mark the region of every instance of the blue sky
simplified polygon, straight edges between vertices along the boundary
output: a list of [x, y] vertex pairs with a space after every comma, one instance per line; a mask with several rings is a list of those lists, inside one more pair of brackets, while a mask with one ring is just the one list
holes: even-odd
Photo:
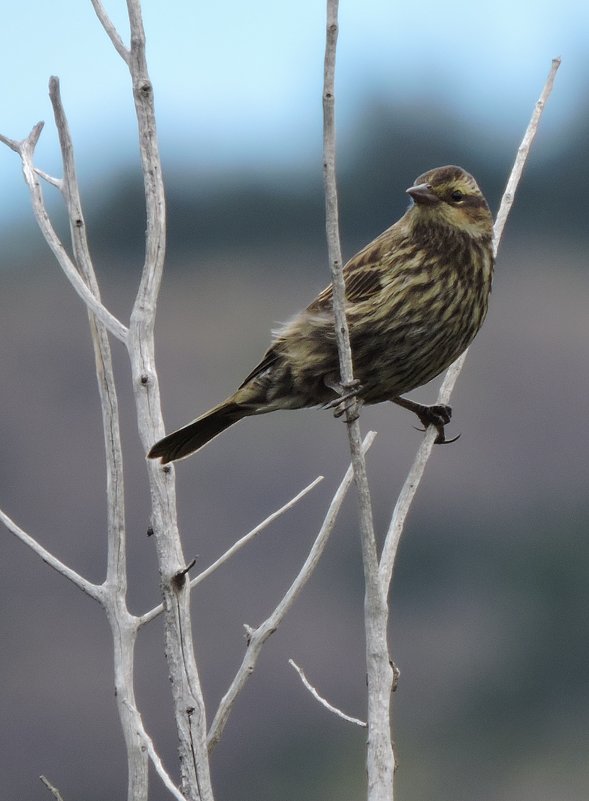
[[[523, 130], [554, 56], [561, 55], [563, 63], [543, 126], [554, 142], [588, 95], [589, 4], [575, 0], [561, 2], [502, 0], [493, 3], [425, 0], [418, 4], [373, 0], [341, 0], [337, 75], [338, 131], [341, 142], [351, 130], [362, 126], [362, 115], [369, 102], [437, 104], [456, 112], [457, 125], [482, 121], [501, 138]], [[297, 0], [291, 3], [263, 0], [212, 2], [145, 0], [143, 5], [151, 76], [155, 86], [162, 153], [168, 167], [196, 166], [203, 171], [241, 167], [263, 170], [306, 163], [321, 152], [321, 94], [325, 3], [321, 0]], [[89, 0], [32, 0], [27, 4], [4, 4], [0, 34], [0, 59], [3, 77], [0, 132], [21, 139], [39, 118], [48, 121], [38, 151], [39, 165], [51, 172], [59, 169], [47, 89], [48, 76], [58, 74], [76, 146], [82, 180], [99, 185], [117, 169], [136, 160], [135, 132], [126, 69], [98, 24]], [[5, 221], [27, 206], [15, 155], [0, 148], [0, 212]], [[124, 0], [109, 0], [106, 5], [126, 39], [127, 29]]]

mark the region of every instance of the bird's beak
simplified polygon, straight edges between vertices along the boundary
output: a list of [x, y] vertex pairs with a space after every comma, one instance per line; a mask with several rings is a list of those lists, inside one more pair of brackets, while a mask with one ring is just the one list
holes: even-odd
[[416, 203], [423, 205], [433, 205], [438, 203], [440, 199], [438, 197], [432, 190], [430, 184], [426, 183], [422, 183], [409, 187], [406, 191]]

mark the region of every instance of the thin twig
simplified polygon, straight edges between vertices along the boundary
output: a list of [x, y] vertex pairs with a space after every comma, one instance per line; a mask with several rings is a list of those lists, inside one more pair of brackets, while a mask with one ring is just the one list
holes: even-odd
[[537, 131], [540, 119], [547, 101], [552, 91], [556, 75], [562, 60], [558, 57], [552, 60], [552, 65], [540, 96], [535, 105], [533, 113], [517, 153], [516, 157], [497, 215], [494, 228], [494, 248], [496, 254], [502, 236], [505, 224], [515, 198], [515, 193], [520, 180], [534, 139]]
[[295, 663], [293, 659], [288, 659], [289, 663], [297, 672], [303, 684], [306, 688], [318, 702], [331, 712], [348, 722], [352, 723], [361, 727], [366, 728], [366, 722], [348, 715], [330, 703], [318, 693], [316, 689], [311, 685], [302, 669]]
[[172, 781], [169, 775], [166, 771], [160, 758], [155, 749], [153, 742], [149, 736], [144, 733], [144, 738], [148, 754], [154, 766], [156, 772], [162, 781], [164, 785], [177, 801], [186, 801], [185, 797], [178, 789]]
[[109, 17], [101, 1], [102, 0], [91, 0], [92, 5], [99, 20], [105, 31], [109, 37], [115, 49], [124, 61], [128, 64], [130, 59], [130, 53]]
[[[258, 534], [280, 516], [290, 509], [319, 483], [323, 480], [323, 476], [318, 476], [317, 478], [281, 507], [272, 513], [253, 529], [238, 540], [223, 554], [213, 563], [194, 578], [190, 583], [191, 588], [193, 588], [207, 578], [220, 567], [224, 564], [246, 545]], [[163, 605], [160, 604], [140, 617], [140, 626], [147, 624], [157, 617], [163, 610]]]
[[[427, 433], [419, 449], [397, 501], [382, 551], [379, 569], [383, 592], [388, 593], [398, 546], [408, 512], [417, 490], [432, 449], [435, 431], [431, 429]], [[555, 58], [540, 97], [536, 104], [531, 118], [519, 148], [497, 215], [494, 227], [494, 253], [497, 253], [506, 221], [513, 203], [515, 193], [533, 142], [545, 104], [551, 92], [557, 70], [561, 63], [559, 58]], [[465, 362], [468, 349], [447, 369], [436, 403], [441, 404], [448, 404], [451, 394]]]
[[35, 166], [35, 173], [45, 180], [47, 183], [56, 188], [61, 192], [63, 191], [63, 179], [59, 179], [52, 176], [41, 169]]
[[115, 317], [111, 314], [93, 294], [78, 271], [66, 251], [51, 222], [46, 209], [41, 187], [33, 161], [35, 148], [43, 126], [43, 122], [39, 122], [32, 130], [28, 137], [21, 141], [12, 140], [0, 134], [0, 141], [19, 154], [21, 160], [24, 177], [30, 192], [34, 214], [38, 225], [46, 241], [59, 263], [66, 276], [75, 290], [87, 306], [116, 338], [125, 342], [127, 335], [127, 328]]
[[138, 730], [137, 733], [152, 762], [157, 773], [164, 785], [174, 797], [179, 801], [187, 801], [175, 785], [165, 768], [156, 750], [152, 739], [145, 730], [141, 717], [137, 708], [132, 704], [125, 700], [125, 704], [128, 708]]
[[[94, 351], [97, 380], [101, 406], [105, 448], [107, 480], [107, 516], [108, 542], [107, 579], [109, 586], [124, 599], [127, 585], [126, 564], [125, 500], [124, 495], [123, 460], [117, 395], [113, 370], [111, 350], [106, 328], [89, 308], [89, 323]], [[100, 302], [100, 292], [88, 245], [84, 218], [76, 173], [73, 143], [61, 98], [59, 79], [51, 76], [49, 90], [62, 156], [64, 178], [61, 183], [69, 220], [73, 254], [80, 272], [96, 300]]]
[[57, 801], [63, 801], [63, 797], [57, 788], [51, 784], [47, 778], [43, 775], [39, 776], [41, 782], [46, 786]]
[[94, 584], [81, 576], [75, 571], [63, 563], [41, 545], [30, 535], [18, 526], [10, 517], [0, 510], [0, 520], [8, 530], [42, 559], [47, 564], [74, 584], [79, 589], [95, 600], [101, 603], [103, 602], [103, 591], [101, 586]]
[[240, 550], [246, 545], [259, 533], [269, 525], [276, 519], [294, 506], [300, 500], [313, 489], [323, 480], [323, 476], [318, 476], [315, 480], [308, 485], [290, 500], [277, 510], [271, 514], [248, 533], [241, 538], [218, 559], [193, 579], [191, 581], [191, 588], [193, 588], [207, 578]]
[[[241, 664], [229, 688], [220, 703], [210, 728], [207, 743], [210, 751], [219, 742], [235, 701], [253, 672], [265, 642], [278, 627], [300, 592], [312, 574], [324, 550], [336, 520], [340, 507], [353, 480], [353, 471], [350, 465], [332, 500], [328, 511], [315, 541], [301, 569], [280, 602], [269, 617], [259, 626], [253, 630], [248, 627], [248, 646]], [[375, 437], [375, 432], [370, 432], [366, 435], [363, 445], [364, 452], [369, 448]]]
[[[398, 546], [408, 512], [415, 496], [433, 448], [437, 431], [430, 425], [427, 429], [397, 500], [381, 554], [379, 569], [380, 579], [383, 593], [387, 596]], [[440, 389], [436, 403], [447, 405], [449, 401], [451, 392], [464, 363], [467, 352], [466, 350], [449, 368]]]

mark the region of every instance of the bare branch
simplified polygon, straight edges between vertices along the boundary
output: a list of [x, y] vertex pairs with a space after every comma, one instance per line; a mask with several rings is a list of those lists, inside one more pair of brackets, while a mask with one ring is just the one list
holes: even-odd
[[[336, 171], [335, 102], [335, 69], [338, 28], [338, 0], [328, 0], [323, 94], [323, 155], [324, 185], [326, 209], [326, 229], [328, 252], [333, 288], [333, 305], [342, 389], [347, 390], [353, 386], [354, 380], [349, 331], [345, 307], [345, 287], [339, 230]], [[377, 571], [377, 556], [370, 496], [363, 453], [360, 427], [358, 419], [360, 404], [356, 402], [346, 407], [346, 417], [352, 463], [358, 494], [361, 536], [365, 568], [369, 567], [374, 575]]]
[[[207, 568], [190, 581], [190, 585], [192, 589], [198, 584], [207, 578], [246, 545], [259, 533], [280, 516], [290, 509], [319, 483], [323, 480], [323, 476], [319, 476], [285, 504], [266, 518], [249, 532], [238, 540], [220, 557]], [[142, 626], [150, 622], [158, 616], [163, 610], [163, 605], [160, 604], [140, 618], [140, 625]]]
[[301, 499], [323, 480], [323, 476], [318, 476], [315, 480], [302, 490], [289, 501], [269, 516], [248, 533], [241, 538], [218, 559], [212, 564], [193, 579], [190, 581], [192, 589], [209, 576], [233, 556], [254, 538], [259, 533], [269, 525], [276, 519], [290, 509]]
[[302, 669], [295, 663], [293, 659], [289, 659], [289, 663], [297, 672], [303, 684], [317, 701], [331, 712], [345, 720], [361, 727], [366, 728], [367, 726], [366, 722], [348, 715], [336, 707], [331, 704], [319, 694], [315, 688], [311, 685]]
[[35, 167], [35, 173], [45, 180], [48, 183], [59, 190], [61, 193], [63, 190], [63, 179], [59, 179], [52, 176], [39, 168]]
[[[210, 751], [218, 743], [236, 699], [254, 670], [262, 649], [266, 641], [278, 627], [291, 607], [294, 601], [312, 574], [324, 550], [336, 520], [340, 507], [353, 480], [353, 471], [350, 465], [332, 500], [322, 526], [305, 562], [295, 579], [272, 614], [256, 629], [247, 628], [248, 634], [248, 646], [242, 662], [229, 688], [220, 703], [210, 728], [207, 742]], [[366, 435], [363, 445], [364, 452], [370, 447], [375, 437], [375, 432], [370, 432]]]
[[111, 41], [115, 49], [126, 63], [129, 64], [130, 58], [130, 53], [109, 17], [101, 1], [102, 0], [91, 0], [92, 5], [99, 20], [104, 29]]
[[[151, 524], [154, 534], [164, 602], [164, 647], [170, 676], [175, 718], [178, 735], [183, 794], [192, 800], [209, 801], [213, 799], [206, 739], [207, 729], [205, 705], [194, 650], [190, 608], [190, 582], [177, 582], [177, 577], [186, 566], [177, 520], [174, 470], [150, 461], [147, 465], [152, 505]], [[146, 56], [146, 40], [139, 0], [126, 0], [130, 27], [130, 49], [128, 61], [137, 122], [146, 207], [146, 249], [141, 280], [131, 315], [127, 345], [131, 366], [139, 435], [145, 451], [164, 434], [164, 428], [155, 362], [154, 330], [156, 305], [164, 266], [166, 239], [165, 195], [157, 135], [153, 86], [149, 77]]]
[[157, 773], [165, 786], [177, 801], [186, 801], [185, 796], [179, 791], [166, 770], [160, 758], [155, 749], [153, 741], [147, 733], [145, 729], [138, 709], [132, 703], [124, 702], [134, 720], [138, 731], [137, 733], [152, 762]]
[[41, 774], [40, 778], [41, 782], [45, 785], [57, 801], [63, 801], [63, 797], [57, 788], [53, 786], [45, 776]]
[[[94, 352], [96, 373], [100, 400], [105, 446], [107, 490], [107, 573], [103, 588], [103, 603], [113, 636], [114, 672], [117, 705], [127, 751], [130, 798], [147, 799], [148, 783], [148, 763], [140, 733], [142, 722], [135, 706], [134, 681], [134, 649], [138, 628], [137, 619], [129, 613], [126, 603], [127, 582], [125, 509], [123, 465], [118, 404], [109, 338], [105, 325], [88, 309], [89, 324]], [[100, 292], [89, 250], [75, 166], [73, 143], [61, 98], [58, 78], [52, 77], [49, 83], [49, 92], [60, 143], [64, 176], [60, 186], [67, 209], [74, 258], [80, 272], [95, 298], [100, 301]]]
[[[379, 574], [378, 559], [366, 465], [362, 453], [358, 401], [345, 409], [350, 449], [358, 498], [362, 555], [365, 584], [364, 618], [365, 622], [368, 696], [368, 727], [367, 750], [368, 801], [382, 801], [393, 797], [394, 758], [392, 745], [390, 719], [390, 700], [394, 678], [388, 648], [388, 609], [386, 596], [383, 592]], [[324, 180], [326, 203], [326, 227], [333, 286], [333, 301], [342, 386], [347, 391], [353, 386], [352, 358], [345, 309], [345, 287], [339, 237], [335, 159], [334, 75], [338, 25], [338, 0], [327, 0], [327, 21], [323, 101], [324, 117]]]
[[[379, 570], [383, 593], [388, 593], [396, 554], [406, 517], [419, 485], [433, 446], [434, 434], [433, 429], [428, 429], [404, 484], [395, 507], [382, 551]], [[560, 64], [560, 59], [553, 59], [551, 69], [519, 148], [500, 206], [494, 228], [494, 252], [497, 253], [509, 212], [546, 102], [552, 89], [556, 72]], [[440, 404], [448, 404], [451, 394], [465, 362], [468, 349], [448, 368], [436, 402]]]
[[[415, 496], [433, 448], [437, 432], [433, 426], [428, 426], [411, 468], [404, 483], [394, 508], [392, 517], [382, 550], [379, 568], [379, 574], [383, 594], [388, 595], [389, 588], [398, 547], [408, 512]], [[467, 350], [449, 368], [440, 389], [436, 403], [443, 404], [448, 404], [452, 390], [466, 358]]]
[[0, 510], [0, 520], [10, 532], [26, 545], [42, 559], [47, 564], [70, 581], [82, 591], [98, 602], [103, 603], [103, 591], [101, 586], [92, 583], [81, 576], [58, 559], [42, 546], [31, 536], [17, 525], [10, 517]]
[[125, 342], [127, 335], [127, 328], [107, 310], [93, 294], [77, 270], [75, 265], [68, 255], [61, 241], [57, 235], [46, 210], [43, 195], [36, 170], [33, 164], [34, 151], [43, 126], [41, 121], [32, 130], [27, 138], [19, 142], [0, 135], [0, 140], [14, 151], [18, 153], [21, 159], [24, 177], [30, 192], [34, 214], [38, 225], [46, 241], [73, 287], [88, 307], [116, 338]]
[[558, 57], [552, 60], [551, 68], [540, 96], [536, 104], [530, 121], [518, 150], [514, 165], [501, 201], [494, 228], [494, 248], [496, 254], [502, 236], [505, 224], [513, 203], [516, 190], [520, 180], [546, 103], [551, 93], [556, 75], [562, 60]]
[[169, 775], [166, 771], [160, 758], [156, 751], [152, 739], [144, 732], [144, 739], [148, 754], [154, 766], [156, 772], [162, 781], [164, 785], [175, 799], [178, 801], [186, 801], [185, 797], [178, 789], [172, 781]]
[[0, 135], [0, 141], [6, 145], [15, 152], [22, 158], [22, 150], [25, 148], [30, 148], [32, 152], [34, 150], [44, 126], [44, 121], [39, 121], [33, 128], [27, 138], [19, 141], [11, 139], [1, 134]]
[[[112, 362], [111, 351], [106, 328], [89, 308], [89, 319], [101, 406], [106, 456], [108, 541], [107, 584], [124, 599], [127, 585], [126, 568], [126, 545], [123, 464], [118, 405]], [[62, 103], [58, 78], [52, 76], [48, 86], [61, 148], [64, 177], [61, 184], [68, 215], [73, 252], [78, 268], [95, 299], [100, 303], [100, 292], [88, 246], [86, 231], [75, 167], [74, 150], [66, 114]]]

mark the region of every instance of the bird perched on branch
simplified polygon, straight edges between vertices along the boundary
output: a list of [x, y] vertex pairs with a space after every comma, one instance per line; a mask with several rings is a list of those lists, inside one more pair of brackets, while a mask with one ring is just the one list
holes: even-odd
[[[412, 202], [403, 217], [354, 256], [344, 267], [346, 309], [353, 360], [353, 370], [357, 385], [352, 392], [361, 403], [372, 404], [390, 400], [416, 413], [424, 426], [434, 424], [438, 432], [436, 442], [445, 442], [444, 426], [450, 421], [451, 411], [447, 406], [423, 406], [400, 396], [432, 380], [454, 361], [474, 339], [486, 315], [493, 274], [493, 219], [486, 201], [473, 177], [458, 166], [444, 166], [421, 174], [407, 191]], [[242, 418], [278, 410], [341, 405], [347, 396], [341, 386], [332, 301], [332, 285], [328, 286], [304, 309], [276, 332], [273, 342], [261, 360], [232, 395], [200, 417], [155, 443], [147, 455], [165, 464], [186, 457]]]

